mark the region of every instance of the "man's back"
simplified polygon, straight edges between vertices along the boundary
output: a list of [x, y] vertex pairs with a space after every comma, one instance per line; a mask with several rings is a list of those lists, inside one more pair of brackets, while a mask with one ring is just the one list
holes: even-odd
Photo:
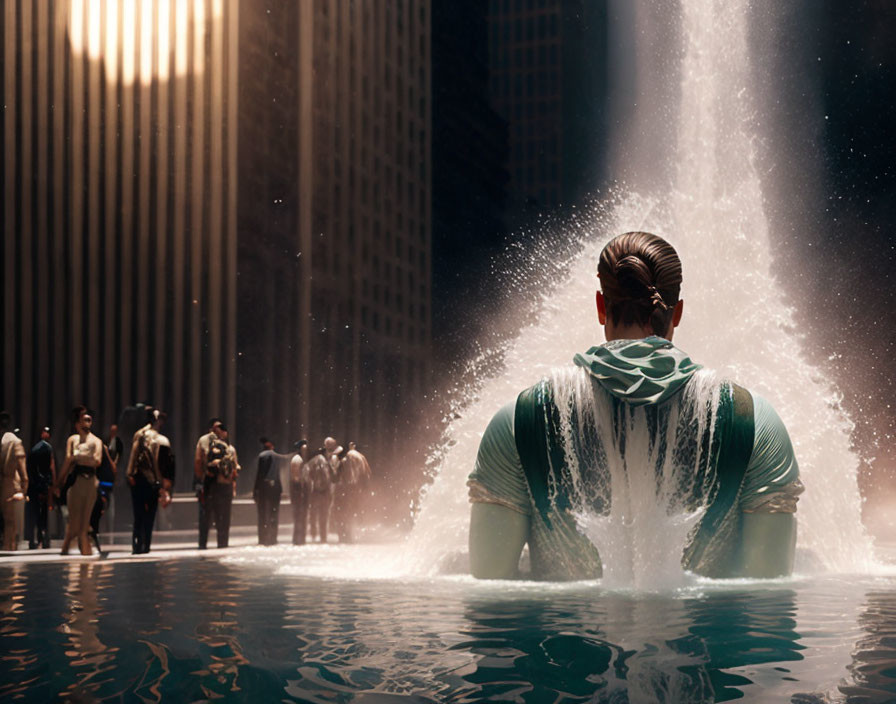
[[308, 476], [312, 491], [316, 493], [321, 493], [329, 491], [332, 486], [330, 465], [326, 457], [319, 454], [310, 459], [308, 463]]
[[[483, 437], [476, 468], [469, 479], [471, 502], [507, 507], [521, 517], [501, 513], [525, 528], [533, 569], [540, 576], [555, 579], [599, 577], [604, 570], [595, 543], [607, 545], [609, 526], [622, 515], [629, 524], [645, 525], [648, 515], [639, 519], [638, 512], [672, 515], [700, 515], [700, 522], [688, 537], [681, 565], [709, 576], [725, 576], [744, 571], [790, 570], [768, 555], [762, 564], [733, 564], [745, 554], [739, 542], [756, 521], [755, 514], [794, 511], [799, 491], [798, 470], [785, 428], [767, 402], [703, 370], [664, 339], [650, 339], [606, 344], [576, 357], [577, 368], [560, 370], [530, 389], [496, 415]], [[488, 527], [474, 524], [471, 528], [471, 557], [483, 556], [476, 542]], [[620, 521], [621, 541], [632, 538]]]

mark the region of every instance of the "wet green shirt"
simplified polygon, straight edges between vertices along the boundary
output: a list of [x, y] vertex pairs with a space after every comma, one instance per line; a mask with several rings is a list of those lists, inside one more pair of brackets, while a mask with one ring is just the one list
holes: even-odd
[[[470, 501], [500, 505], [529, 517], [529, 547], [533, 576], [552, 579], [591, 578], [601, 575], [600, 557], [594, 545], [579, 532], [570, 511], [570, 501], [554, 466], [565, 462], [556, 431], [557, 419], [543, 423], [541, 416], [557, 415], [550, 380], [527, 390], [497, 412], [483, 434], [474, 470], [469, 478]], [[678, 462], [694, 463], [693, 472], [705, 472], [715, 482], [702, 523], [691, 536], [682, 559], [684, 567], [709, 576], [728, 576], [731, 553], [737, 549], [739, 515], [752, 512], [793, 513], [801, 487], [792, 444], [781, 420], [767, 401], [727, 382], [717, 382], [714, 434], [705, 432], [703, 456], [678, 452]], [[620, 340], [596, 347], [575, 358], [579, 385], [591, 380], [595, 395], [607, 395], [601, 407], [613, 414], [652, 413], [653, 423], [663, 424], [663, 418], [679, 417], [686, 402], [688, 384], [705, 383], [695, 376], [701, 368], [666, 340], [654, 337], [643, 340]], [[575, 442], [567, 440], [566, 452], [584, 453]], [[598, 512], [606, 509], [597, 502], [592, 509]]]

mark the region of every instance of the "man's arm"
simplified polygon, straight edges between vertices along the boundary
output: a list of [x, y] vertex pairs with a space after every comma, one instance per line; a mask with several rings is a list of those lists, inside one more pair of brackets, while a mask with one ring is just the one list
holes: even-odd
[[71, 436], [67, 441], [64, 461], [61, 470], [60, 470], [54, 490], [57, 496], [61, 496], [64, 485], [72, 466], [73, 452], [73, 442], [78, 436]]
[[499, 410], [484, 431], [477, 455], [476, 464], [468, 482], [470, 500], [472, 504], [469, 540], [470, 567], [473, 577], [487, 579], [511, 579], [519, 577], [518, 565], [522, 550], [529, 537], [531, 508], [528, 490], [513, 433], [515, 403], [511, 403]]
[[796, 519], [794, 513], [742, 513], [741, 576], [755, 578], [770, 578], [789, 575], [792, 571], [796, 540]]
[[255, 480], [253, 488], [252, 496], [253, 500], [257, 502], [260, 485], [262, 481], [262, 457], [260, 454], [257, 460], [257, 467]]
[[519, 575], [518, 568], [520, 556], [529, 534], [529, 517], [505, 506], [492, 503], [473, 503], [471, 510], [471, 519], [469, 540], [470, 567], [472, 576], [479, 579], [516, 579]]
[[15, 450], [16, 456], [16, 467], [19, 477], [20, 490], [23, 495], [27, 496], [29, 480], [26, 464], [26, 457], [22, 443], [19, 441], [16, 446]]
[[202, 445], [201, 439], [197, 444], [194, 459], [194, 475], [196, 480], [200, 482], [204, 480], [205, 470], [205, 454]]
[[740, 503], [741, 512], [741, 540], [737, 573], [740, 577], [769, 578], [790, 575], [793, 567], [797, 531], [795, 514], [799, 497], [804, 490], [799, 478], [799, 469], [790, 438], [785, 426], [773, 407], [762, 397], [754, 395], [754, 442], [752, 454], [746, 471]]

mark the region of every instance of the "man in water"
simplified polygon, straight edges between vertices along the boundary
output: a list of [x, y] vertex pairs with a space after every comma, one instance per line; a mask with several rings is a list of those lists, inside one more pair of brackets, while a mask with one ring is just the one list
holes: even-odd
[[44, 548], [50, 548], [50, 538], [48, 528], [48, 514], [52, 506], [52, 490], [56, 480], [55, 453], [50, 442], [51, 434], [49, 426], [41, 429], [40, 439], [32, 448], [27, 458], [28, 488], [28, 501], [25, 507], [25, 533], [29, 549], [35, 549], [39, 545]]
[[[674, 249], [659, 237], [646, 233], [627, 233], [612, 240], [602, 251], [598, 268], [597, 314], [608, 342], [574, 357], [574, 368], [527, 389], [495, 415], [484, 434], [468, 485], [471, 499], [470, 556], [472, 575], [482, 578], [517, 578], [522, 548], [528, 543], [533, 578], [547, 579], [593, 579], [603, 575], [601, 556], [583, 528], [601, 524], [588, 518], [611, 516], [614, 501], [626, 506], [626, 496], [612, 496], [613, 486], [631, 486], [633, 478], [647, 477], [665, 515], [700, 515], [699, 521], [687, 537], [681, 560], [682, 568], [710, 577], [773, 577], [791, 573], [796, 535], [795, 510], [802, 487], [788, 431], [769, 403], [730, 381], [717, 381], [670, 342], [682, 318], [681, 264]], [[644, 518], [633, 508], [621, 523], [628, 526]], [[663, 483], [673, 476], [672, 491]]]

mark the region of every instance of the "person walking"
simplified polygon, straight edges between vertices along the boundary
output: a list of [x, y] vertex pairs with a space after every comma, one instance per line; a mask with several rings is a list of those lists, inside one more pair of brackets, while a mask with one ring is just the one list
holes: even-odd
[[[207, 451], [204, 455], [205, 469], [205, 490], [206, 512], [210, 509], [216, 527], [217, 539], [217, 547], [222, 548], [228, 547], [233, 498], [235, 494], [236, 481], [240, 468], [235, 448], [229, 444], [227, 428], [219, 421], [213, 425]], [[200, 542], [200, 548], [205, 546]]]
[[169, 456], [170, 442], [160, 431], [167, 417], [165, 413], [155, 409], [148, 409], [148, 423], [135, 433], [126, 474], [131, 490], [133, 510], [132, 554], [142, 554], [150, 552], [153, 526], [157, 509], [160, 501], [166, 506], [170, 501], [168, 491], [164, 485], [161, 464], [165, 457]]
[[100, 526], [101, 520], [111, 505], [115, 479], [117, 475], [117, 465], [113, 458], [111, 448], [104, 442], [102, 460], [97, 470], [97, 496], [91, 514], [88, 535], [98, 550], [102, 553], [99, 540]]
[[23, 527], [20, 523], [18, 505], [25, 500], [28, 490], [28, 476], [26, 468], [25, 453], [21, 440], [11, 431], [12, 419], [8, 412], [2, 411], [0, 415], [0, 466], [2, 477], [0, 484], [0, 503], [2, 503], [3, 531], [3, 550], [16, 550], [19, 536], [23, 533]]
[[209, 420], [208, 431], [198, 439], [194, 456], [194, 487], [198, 504], [198, 549], [206, 549], [209, 529], [212, 518], [211, 495], [214, 479], [214, 471], [208, 467], [208, 453], [210, 445], [216, 436], [215, 428], [223, 425], [220, 418], [214, 417]]
[[307, 471], [310, 488], [310, 499], [309, 503], [310, 515], [310, 529], [312, 540], [317, 536], [320, 542], [327, 542], [330, 507], [332, 503], [332, 491], [333, 481], [330, 465], [325, 447], [321, 447], [309, 461]]
[[54, 450], [50, 442], [51, 434], [49, 426], [41, 429], [40, 439], [30, 450], [26, 463], [28, 478], [28, 500], [25, 506], [25, 535], [30, 550], [39, 547], [50, 548], [50, 538], [48, 528], [48, 515], [53, 506], [53, 488], [56, 482], [56, 467]]
[[357, 450], [355, 442], [349, 442], [349, 448], [340, 459], [334, 491], [333, 512], [340, 542], [355, 542], [358, 517], [361, 510], [361, 499], [371, 479], [371, 472], [369, 464], [365, 456]]
[[78, 546], [82, 555], [92, 555], [88, 531], [91, 512], [96, 499], [98, 482], [96, 472], [102, 461], [103, 445], [101, 440], [91, 432], [93, 419], [85, 406], [79, 405], [72, 410], [72, 421], [76, 432], [67, 439], [65, 460], [58, 478], [56, 492], [58, 497], [70, 474], [75, 477], [67, 493], [67, 501], [69, 517], [61, 553], [67, 555], [73, 540], [77, 540]]
[[262, 437], [259, 441], [263, 449], [258, 457], [256, 477], [252, 495], [257, 507], [258, 525], [258, 539], [260, 545], [275, 545], [277, 541], [279, 508], [282, 492], [282, 486], [279, 470], [280, 460], [287, 457], [276, 453], [274, 445], [268, 438]]
[[292, 541], [294, 545], [305, 545], [306, 537], [309, 509], [311, 483], [308, 474], [308, 465], [306, 461], [308, 449], [308, 442], [303, 439], [294, 444], [296, 451], [290, 462], [290, 499], [293, 521], [293, 537]]
[[111, 424], [109, 430], [109, 439], [106, 444], [108, 449], [111, 461], [115, 464], [116, 468], [124, 450], [123, 440], [118, 435], [118, 424]]

